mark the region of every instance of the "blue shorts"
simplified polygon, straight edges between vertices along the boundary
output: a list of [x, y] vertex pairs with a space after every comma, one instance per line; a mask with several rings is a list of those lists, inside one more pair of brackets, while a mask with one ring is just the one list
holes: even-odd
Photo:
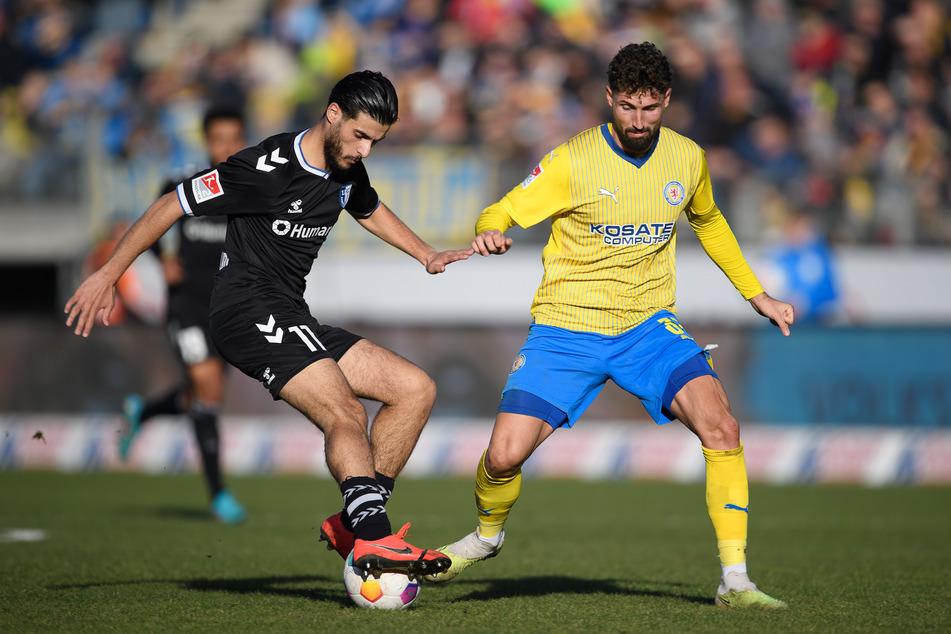
[[[644, 322], [620, 335], [610, 336], [587, 332], [578, 332], [546, 325], [533, 324], [526, 341], [517, 356], [504, 389], [499, 410], [535, 416], [547, 421], [554, 427], [564, 426], [571, 427], [593, 401], [608, 379], [638, 398], [652, 418], [660, 425], [675, 419], [668, 408], [675, 393], [691, 379], [707, 374], [717, 377], [707, 360], [708, 356], [685, 331], [670, 311], [660, 311]], [[545, 412], [545, 405], [551, 405], [565, 414]]]

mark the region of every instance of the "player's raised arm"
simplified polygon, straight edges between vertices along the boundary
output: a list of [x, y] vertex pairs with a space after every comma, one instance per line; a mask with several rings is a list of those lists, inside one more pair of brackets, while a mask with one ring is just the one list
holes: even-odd
[[470, 248], [454, 250], [438, 251], [424, 241], [404, 223], [385, 205], [385, 204], [381, 203], [369, 217], [356, 219], [362, 226], [382, 240], [412, 256], [425, 266], [430, 275], [444, 272], [449, 263], [467, 259], [474, 251]]
[[66, 303], [64, 312], [68, 314], [66, 325], [72, 327], [75, 321], [75, 334], [88, 337], [97, 315], [101, 314], [104, 325], [108, 326], [110, 315], [115, 303], [115, 287], [119, 279], [136, 258], [162, 236], [183, 214], [175, 192], [163, 196], [150, 206], [144, 215], [138, 219], [119, 241], [106, 263], [86, 279]]

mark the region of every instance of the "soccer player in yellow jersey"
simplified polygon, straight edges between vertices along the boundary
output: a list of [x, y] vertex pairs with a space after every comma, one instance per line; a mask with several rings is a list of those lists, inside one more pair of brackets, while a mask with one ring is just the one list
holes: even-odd
[[675, 314], [674, 250], [677, 218], [684, 212], [705, 250], [756, 312], [769, 319], [787, 336], [794, 317], [792, 305], [768, 297], [744, 258], [730, 228], [714, 202], [704, 152], [694, 142], [662, 126], [663, 114], [670, 101], [672, 72], [665, 56], [651, 43], [625, 45], [609, 65], [606, 95], [614, 120], [579, 134], [547, 154], [524, 181], [479, 216], [472, 248], [482, 256], [506, 253], [513, 241], [503, 233], [516, 224], [525, 228], [549, 218], [552, 235], [543, 252], [544, 274], [532, 306], [533, 323], [526, 342], [517, 355], [503, 393], [491, 439], [476, 471], [477, 531], [440, 550], [452, 558], [450, 569], [426, 578], [437, 582], [451, 579], [476, 562], [496, 555], [503, 545], [505, 521], [520, 492], [521, 465], [557, 427], [572, 427], [609, 378], [639, 399], [658, 424], [678, 419], [700, 439], [706, 464], [706, 503], [715, 531], [722, 568], [715, 604], [732, 608], [786, 608], [786, 604], [763, 593], [749, 579], [746, 564], [748, 483], [738, 423], [730, 411], [727, 397], [707, 355], [677, 321]]

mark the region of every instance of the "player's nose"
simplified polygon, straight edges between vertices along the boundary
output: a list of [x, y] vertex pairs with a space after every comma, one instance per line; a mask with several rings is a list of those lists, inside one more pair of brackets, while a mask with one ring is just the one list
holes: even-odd
[[369, 155], [372, 148], [372, 142], [369, 140], [364, 140], [358, 144], [357, 149], [357, 153], [361, 158], [365, 158]]

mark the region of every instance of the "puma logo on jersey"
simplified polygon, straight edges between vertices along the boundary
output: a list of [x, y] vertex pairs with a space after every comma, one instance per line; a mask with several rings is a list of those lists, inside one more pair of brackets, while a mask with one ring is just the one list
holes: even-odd
[[613, 192], [608, 190], [604, 188], [599, 188], [597, 194], [600, 195], [608, 196], [613, 199], [616, 204], [618, 203], [617, 194], [619, 187], [616, 187]]

